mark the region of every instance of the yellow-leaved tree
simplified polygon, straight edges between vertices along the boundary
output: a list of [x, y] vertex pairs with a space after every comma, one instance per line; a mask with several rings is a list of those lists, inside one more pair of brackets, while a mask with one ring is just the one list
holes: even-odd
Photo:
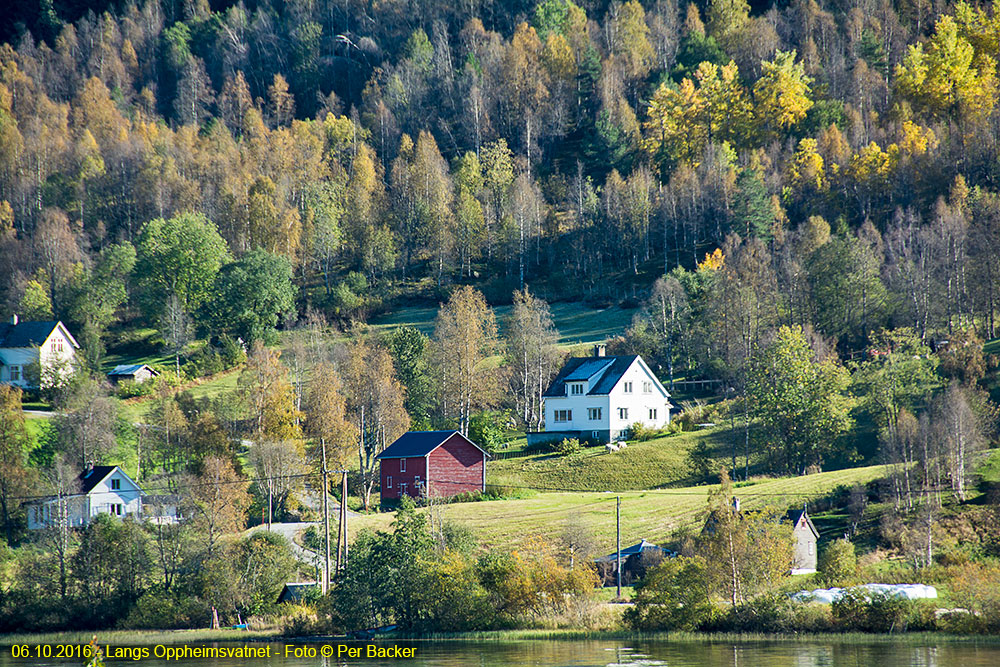
[[933, 119], [953, 119], [961, 123], [980, 121], [989, 115], [995, 106], [998, 87], [995, 58], [985, 53], [977, 54], [972, 44], [960, 33], [959, 26], [952, 16], [944, 16], [936, 24], [934, 34], [928, 42], [911, 45], [901, 64], [896, 67], [896, 89], [918, 111]]
[[753, 87], [753, 94], [755, 106], [755, 116], [760, 130], [765, 137], [774, 136], [794, 126], [802, 120], [813, 105], [810, 86], [812, 80], [805, 72], [803, 64], [796, 61], [796, 51], [777, 51], [773, 60], [762, 63], [763, 73]]

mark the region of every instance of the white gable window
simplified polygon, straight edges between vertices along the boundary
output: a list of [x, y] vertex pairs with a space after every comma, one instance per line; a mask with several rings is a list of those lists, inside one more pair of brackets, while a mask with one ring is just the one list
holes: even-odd
[[572, 410], [554, 410], [554, 422], [568, 422], [572, 420]]
[[121, 486], [121, 480], [119, 479], [112, 479], [111, 481], [110, 479], [111, 489], [114, 490], [120, 490]]
[[624, 393], [629, 394], [631, 394], [633, 390], [633, 383], [631, 382], [624, 382], [623, 385], [623, 389]]
[[652, 393], [652, 388], [653, 386], [651, 382], [643, 382], [643, 392], [644, 394], [648, 394]]
[[588, 408], [588, 420], [593, 421], [598, 421], [602, 419], [602, 408], [597, 407], [595, 408]]
[[584, 383], [570, 383], [570, 391], [572, 395], [582, 395], [584, 392]]
[[407, 459], [404, 458], [400, 459], [399, 471], [402, 472], [400, 473], [406, 472], [406, 460]]
[[627, 420], [628, 418], [628, 408], [618, 408], [619, 419], [623, 420]]
[[649, 419], [652, 420], [656, 420], [657, 418], [657, 409], [653, 408], [649, 408]]

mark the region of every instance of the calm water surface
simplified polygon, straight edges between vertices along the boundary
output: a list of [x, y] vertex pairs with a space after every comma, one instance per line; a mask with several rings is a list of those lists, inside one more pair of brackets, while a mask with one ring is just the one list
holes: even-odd
[[[336, 658], [338, 642], [329, 642], [334, 657], [321, 658], [322, 644], [307, 643], [295, 644], [317, 650], [317, 658], [285, 657], [286, 645], [282, 643], [249, 643], [250, 647], [270, 646], [272, 658], [254, 659], [188, 659], [170, 662], [152, 657], [140, 660], [107, 660], [106, 667], [242, 667], [246, 665], [260, 667], [337, 667], [344, 666], [447, 667], [458, 666], [499, 667], [509, 665], [544, 667], [739, 667], [743, 666], [806, 667], [992, 667], [1000, 665], [1000, 644], [944, 643], [929, 639], [924, 643], [841, 643], [821, 640], [805, 643], [756, 641], [724, 642], [619, 641], [609, 640], [437, 641], [375, 642], [379, 646], [415, 647], [417, 653], [413, 659]], [[83, 662], [38, 659], [14, 660], [8, 647], [0, 649], [0, 667], [65, 667]], [[191, 646], [233, 646], [237, 645], [192, 642]], [[361, 648], [364, 656], [367, 642], [349, 642], [349, 646]]]

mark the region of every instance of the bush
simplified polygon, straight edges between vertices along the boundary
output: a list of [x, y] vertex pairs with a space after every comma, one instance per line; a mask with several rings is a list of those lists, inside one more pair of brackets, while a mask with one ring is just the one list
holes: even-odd
[[847, 582], [853, 579], [857, 573], [857, 559], [854, 544], [846, 539], [838, 539], [829, 544], [820, 556], [819, 568], [823, 576], [823, 581], [829, 585], [841, 582]]
[[176, 596], [157, 590], [148, 592], [140, 598], [136, 605], [122, 623], [123, 627], [131, 629], [180, 629], [204, 627], [205, 619], [210, 617], [210, 613], [205, 602], [189, 596]]
[[505, 411], [485, 411], [472, 416], [469, 425], [469, 439], [487, 451], [492, 454], [501, 449], [504, 444], [503, 437], [511, 420], [510, 414]]
[[155, 383], [152, 379], [142, 383], [137, 383], [130, 380], [126, 380], [118, 383], [115, 388], [115, 395], [120, 399], [126, 399], [151, 395], [154, 391]]
[[651, 569], [636, 586], [633, 607], [625, 612], [623, 620], [632, 629], [641, 631], [662, 630], [696, 630], [709, 622], [714, 612], [708, 593], [708, 576], [706, 562], [699, 557], [690, 558], [678, 557], [664, 560], [661, 564]]
[[558, 442], [553, 445], [553, 451], [561, 456], [565, 456], [579, 452], [581, 448], [581, 444], [578, 438], [567, 438]]
[[906, 622], [914, 607], [913, 602], [905, 598], [881, 592], [872, 593], [862, 588], [851, 588], [845, 590], [840, 598], [832, 603], [831, 608], [835, 622], [844, 630], [880, 633], [901, 632], [905, 631], [907, 626]]

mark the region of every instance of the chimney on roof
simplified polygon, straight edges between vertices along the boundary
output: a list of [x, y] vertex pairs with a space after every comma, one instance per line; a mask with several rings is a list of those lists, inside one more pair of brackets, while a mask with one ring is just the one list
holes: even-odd
[[16, 313], [12, 315], [11, 320], [11, 324], [13, 325], [17, 325], [19, 321], [18, 315]]
[[594, 349], [594, 357], [606, 357], [606, 345], [602, 343], [598, 343], [600, 344], [595, 344]]
[[732, 502], [733, 508], [734, 513], [739, 513], [740, 511], [740, 500], [738, 497], [734, 497]]

